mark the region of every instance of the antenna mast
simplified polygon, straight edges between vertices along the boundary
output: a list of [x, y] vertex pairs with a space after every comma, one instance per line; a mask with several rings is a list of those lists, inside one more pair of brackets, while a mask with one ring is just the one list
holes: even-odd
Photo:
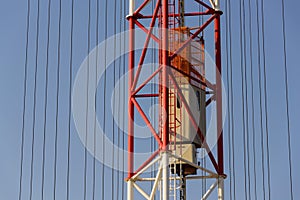
[[[128, 92], [129, 96], [128, 109], [128, 167], [127, 188], [127, 200], [134, 200], [137, 193], [150, 200], [158, 198], [162, 200], [177, 199], [183, 200], [191, 199], [186, 192], [186, 183], [190, 180], [214, 179], [215, 181], [202, 196], [201, 199], [206, 199], [217, 187], [217, 199], [222, 200], [224, 191], [223, 180], [227, 177], [224, 173], [223, 152], [222, 108], [221, 59], [220, 15], [222, 14], [218, 0], [207, 0], [208, 2], [197, 0], [192, 1], [189, 9], [203, 7], [204, 12], [196, 11], [186, 12], [185, 0], [153, 0], [155, 5], [151, 15], [144, 15], [144, 11], [151, 0], [144, 0], [142, 4], [136, 5], [134, 0], [129, 0], [129, 14], [127, 18], [129, 22], [129, 47], [128, 62], [129, 76], [128, 80], [129, 84]], [[139, 118], [143, 119], [158, 144], [158, 149], [140, 166], [134, 166], [134, 148], [135, 138], [139, 134], [134, 132], [134, 121]], [[214, 24], [214, 41], [208, 41], [214, 44], [215, 82], [213, 83], [206, 79], [205, 73], [206, 69], [205, 49], [204, 38], [199, 36], [210, 24]], [[150, 40], [154, 40], [159, 48], [156, 56], [159, 62], [154, 71], [142, 84], [138, 86], [138, 80], [143, 67]], [[206, 108], [215, 103], [216, 120], [215, 129], [218, 135], [216, 152], [212, 151], [206, 140]], [[159, 105], [159, 115], [158, 122], [153, 124], [148, 118], [143, 104], [139, 104], [138, 99], [142, 98], [147, 99], [156, 98]], [[135, 52], [135, 28], [141, 29], [147, 36], [141, 53]], [[141, 93], [140, 91], [157, 75], [159, 82], [157, 89], [158, 93]], [[205, 150], [210, 162], [209, 168], [198, 161], [197, 153], [200, 149]], [[156, 176], [147, 178], [145, 172], [151, 167], [156, 167]], [[195, 16], [202, 16], [206, 19], [196, 26], [192, 26]], [[140, 183], [152, 181], [152, 188], [142, 188]], [[151, 19], [150, 25], [142, 25], [146, 19]], [[135, 56], [139, 62], [136, 69]], [[152, 31], [157, 25], [159, 31]], [[134, 116], [136, 110], [139, 116]]]

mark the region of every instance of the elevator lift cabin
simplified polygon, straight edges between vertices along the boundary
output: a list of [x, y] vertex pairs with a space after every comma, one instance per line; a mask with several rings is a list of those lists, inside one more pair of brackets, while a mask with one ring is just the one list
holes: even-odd
[[[177, 93], [175, 86], [170, 81], [169, 88], [169, 119], [170, 141], [169, 150], [171, 150], [173, 154], [177, 155], [190, 162], [185, 162], [178, 159], [171, 160], [170, 166], [172, 173], [176, 173], [180, 177], [195, 174], [197, 169], [188, 163], [198, 164], [196, 152], [197, 152], [196, 148], [201, 148], [201, 140], [190, 120], [188, 114], [183, 106], [181, 101]], [[179, 72], [174, 70], [174, 76], [183, 95], [186, 100], [188, 105], [191, 109], [193, 116], [197, 121], [201, 131], [205, 137], [206, 129], [206, 122], [205, 87]], [[198, 78], [205, 82], [205, 65], [204, 67], [205, 60], [204, 43], [203, 36], [192, 41], [180, 54], [175, 56], [171, 62], [171, 66], [195, 78]], [[186, 39], [190, 37], [190, 30], [188, 27], [180, 26], [181, 27], [171, 29], [169, 32], [169, 50], [170, 54], [178, 49]]]
[[[157, 0], [155, 8], [152, 15], [148, 16], [142, 14], [142, 10], [147, 6], [150, 0], [146, 0], [135, 10], [136, 6], [134, 1], [130, 0], [130, 11], [127, 17], [129, 21], [129, 104], [128, 111], [129, 115], [128, 128], [128, 181], [127, 200], [140, 199], [140, 195], [135, 198], [135, 191], [145, 198], [151, 200], [158, 197], [163, 200], [176, 199], [186, 200], [191, 198], [186, 192], [186, 182], [191, 179], [215, 179], [214, 183], [203, 192], [202, 199], [206, 199], [217, 186], [218, 189], [218, 199], [223, 199], [223, 180], [225, 176], [223, 170], [222, 110], [221, 82], [220, 25], [220, 13], [218, 0], [207, 0], [207, 2], [200, 0], [188, 1], [194, 4], [197, 11], [185, 12], [184, 0]], [[146, 123], [158, 144], [158, 149], [134, 172], [134, 132], [135, 108]], [[214, 84], [205, 79], [205, 52], [204, 39], [200, 34], [214, 21], [214, 36], [216, 72], [216, 83]], [[159, 48], [158, 55], [159, 65], [153, 74], [140, 85], [136, 85], [142, 68], [150, 38], [158, 43]], [[217, 146], [217, 160], [205, 140], [206, 134], [206, 108], [212, 101], [216, 101], [216, 129], [218, 137]], [[158, 128], [151, 124], [137, 98], [157, 98], [160, 106]], [[139, 61], [138, 68], [134, 71], [135, 63], [135, 25], [142, 29], [147, 35]], [[155, 76], [159, 76], [158, 94], [139, 94], [140, 90]], [[207, 169], [197, 158], [197, 152], [200, 148], [205, 149], [211, 163], [212, 169]], [[201, 16], [207, 16], [198, 27], [188, 27], [186, 16]], [[148, 177], [144, 172], [151, 167], [155, 167], [157, 175]], [[150, 26], [148, 30], [140, 21], [151, 18]], [[152, 181], [151, 188], [143, 188], [142, 182]], [[152, 31], [157, 21], [159, 30], [157, 35]], [[203, 8], [203, 12], [198, 11], [199, 6]], [[207, 101], [207, 95], [212, 95]]]

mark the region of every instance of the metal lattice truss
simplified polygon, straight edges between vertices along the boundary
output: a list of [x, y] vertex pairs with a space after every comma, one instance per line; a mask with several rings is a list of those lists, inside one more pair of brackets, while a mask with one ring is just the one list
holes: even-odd
[[[173, 51], [169, 50], [169, 18], [179, 15], [178, 13], [169, 13], [168, 9], [170, 5], [168, 0], [157, 0], [152, 15], [145, 15], [141, 12], [151, 0], [146, 0], [136, 8], [134, 0], [130, 0], [129, 13], [127, 17], [129, 24], [129, 55], [128, 53], [129, 73], [128, 79], [129, 85], [128, 124], [128, 176], [127, 180], [128, 186], [127, 199], [130, 200], [134, 199], [133, 187], [143, 196], [147, 199], [153, 199], [159, 187], [161, 189], [160, 198], [163, 200], [169, 200], [171, 188], [176, 189], [175, 185], [170, 184], [170, 181], [175, 182], [183, 177], [176, 177], [176, 173], [171, 173], [169, 166], [173, 159], [188, 164], [196, 169], [203, 171], [204, 176], [185, 176], [184, 179], [214, 179], [216, 180], [207, 191], [201, 199], [206, 199], [217, 186], [218, 188], [218, 199], [223, 199], [223, 180], [226, 176], [224, 176], [222, 122], [222, 96], [221, 73], [220, 15], [223, 13], [219, 10], [219, 0], [207, 0], [208, 4], [200, 0], [194, 0], [197, 5], [201, 5], [205, 10], [201, 12], [180, 13], [180, 16], [207, 16], [207, 20], [203, 21], [201, 25], [194, 29], [192, 34]], [[187, 113], [190, 121], [193, 127], [196, 131], [202, 142], [201, 146], [205, 149], [207, 153], [215, 172], [191, 162], [169, 152], [169, 138], [170, 134], [169, 119], [169, 90], [167, 86], [170, 82], [173, 86]], [[214, 34], [216, 78], [216, 83], [213, 84], [208, 81], [203, 82], [201, 77], [196, 78], [176, 67], [170, 66], [170, 62], [186, 49], [197, 36], [207, 28], [210, 24], [214, 24]], [[201, 131], [197, 121], [193, 118], [192, 109], [187, 102], [175, 78], [173, 70], [195, 81], [211, 91], [213, 95], [206, 103], [207, 106], [212, 101], [216, 101], [216, 129], [218, 136], [216, 156], [215, 156], [206, 141], [205, 135]], [[159, 147], [144, 164], [134, 171], [134, 132], [135, 109], [145, 122], [156, 141]], [[151, 39], [158, 43], [160, 48], [159, 53], [160, 62], [156, 69], [143, 83], [139, 84], [139, 79], [144, 63], [149, 44]], [[160, 116], [161, 121], [166, 120], [157, 132], [155, 128], [146, 115], [142, 106], [138, 101], [139, 98], [160, 98], [160, 108], [166, 112]], [[135, 26], [141, 29], [147, 35], [138, 63], [135, 63]], [[157, 75], [159, 75], [161, 88], [159, 90], [159, 94], [141, 94], [140, 91]], [[145, 192], [138, 183], [142, 181], [153, 181], [153, 186], [150, 193]], [[158, 166], [156, 177], [144, 177], [146, 170], [154, 166]], [[159, 19], [161, 32], [158, 37], [153, 31], [155, 24]], [[141, 21], [144, 19], [151, 19], [149, 27], [145, 27]]]
[[[201, 198], [201, 200], [206, 200], [212, 193], [217, 187], [219, 196], [218, 199], [221, 199], [221, 194], [223, 190], [223, 182], [225, 177], [221, 176], [214, 172], [206, 168], [197, 165], [177, 155], [168, 152], [166, 157], [168, 159], [164, 159], [164, 155], [162, 154], [157, 155], [155, 158], [142, 168], [129, 180], [138, 193], [140, 193], [145, 199], [149, 200], [153, 200], [157, 194], [161, 190], [162, 182], [165, 180], [162, 173], [164, 168], [169, 168], [169, 163], [171, 163], [175, 160], [183, 162], [188, 164], [205, 173], [205, 175], [198, 176], [200, 175], [188, 176], [184, 178], [187, 180], [196, 180], [211, 179], [215, 179], [215, 180], [206, 191]], [[176, 186], [176, 184], [171, 185], [172, 181], [174, 183], [181, 180], [181, 177], [175, 175], [170, 172], [169, 176], [167, 181], [170, 183], [170, 187], [170, 191], [173, 191], [173, 196], [175, 200], [177, 196], [176, 191], [180, 190], [180, 187]], [[153, 182], [150, 194], [145, 191], [139, 184], [141, 182]], [[147, 177], [141, 176], [150, 170], [148, 169], [153, 169], [154, 167], [156, 172], [156, 177]]]

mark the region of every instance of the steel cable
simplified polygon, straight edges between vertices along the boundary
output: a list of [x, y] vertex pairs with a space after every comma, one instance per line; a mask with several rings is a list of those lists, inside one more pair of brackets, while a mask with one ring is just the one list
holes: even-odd
[[[257, 199], [257, 185], [256, 181], [257, 177], [256, 170], [256, 160], [255, 143], [256, 139], [255, 135], [256, 131], [255, 126], [255, 118], [254, 99], [254, 90], [253, 67], [253, 49], [252, 34], [249, 34], [249, 42], [250, 66], [250, 76], [251, 94], [251, 103], [252, 121], [252, 146], [253, 160], [253, 164], [254, 182], [254, 198]], [[249, 29], [249, 33], [252, 33], [252, 15], [251, 2], [252, 1], [248, 0], [248, 5]]]
[[293, 190], [292, 163], [292, 158], [291, 141], [290, 122], [289, 100], [288, 77], [287, 60], [287, 56], [286, 37], [286, 31], [285, 12], [285, 4], [283, 0], [281, 0], [281, 8], [282, 26], [283, 44], [283, 48], [284, 68], [284, 72], [285, 92], [286, 109], [287, 129], [287, 137], [288, 145], [287, 143], [288, 149], [288, 159], [289, 167], [290, 195], [291, 200], [295, 199], [294, 198]]
[[250, 166], [250, 162], [249, 139], [249, 113], [248, 94], [248, 88], [247, 65], [248, 65], [247, 61], [247, 42], [246, 37], [247, 39], [246, 32], [246, 15], [245, 4], [245, 0], [242, 1], [243, 23], [243, 32], [244, 38], [243, 36], [244, 42], [243, 46], [244, 48], [243, 54], [244, 52], [244, 73], [245, 93], [245, 122], [246, 128], [245, 126], [246, 131], [246, 135], [245, 139], [246, 143], [246, 161], [245, 161], [247, 165], [246, 170], [247, 168], [247, 174], [248, 194], [250, 200], [251, 200], [251, 185]]
[[[122, 164], [122, 180], [126, 179], [125, 178], [125, 126], [125, 106], [123, 106], [123, 113], [122, 118], [123, 116], [123, 124], [122, 129], [123, 133], [122, 142], [122, 148], [123, 152], [122, 157], [123, 155]], [[123, 54], [123, 75], [125, 75], [126, 69], [126, 60]], [[123, 180], [122, 187], [122, 200], [124, 200], [125, 196], [125, 189], [124, 182]], [[125, 80], [124, 78], [123, 89], [124, 93], [123, 97], [123, 101], [124, 103], [126, 99], [125, 94], [126, 87], [125, 86]], [[125, 18], [126, 12], [127, 5], [125, 0], [124, 3], [123, 12], [124, 16]], [[126, 28], [126, 20], [123, 20], [123, 32], [125, 32]], [[123, 47], [125, 50], [126, 46], [126, 42], [124, 39], [123, 43]]]
[[66, 199], [69, 200], [70, 192], [70, 163], [71, 143], [71, 121], [72, 119], [71, 114], [71, 110], [72, 104], [71, 106], [72, 100], [71, 96], [72, 92], [72, 88], [73, 76], [72, 77], [73, 71], [73, 42], [74, 22], [74, 0], [72, 0], [71, 3], [71, 18], [70, 37], [70, 48], [69, 67], [69, 97], [68, 102], [69, 106], [68, 118], [68, 142], [67, 147], [68, 145], [67, 156], [67, 171], [66, 194]]
[[[226, 44], [225, 42], [226, 54], [226, 69], [227, 67], [226, 74], [227, 79], [226, 84], [227, 82], [226, 87], [228, 88], [227, 103], [227, 109], [230, 110], [230, 100], [231, 102], [230, 95], [229, 83], [230, 78], [231, 78], [229, 73], [230, 69], [230, 63], [229, 65], [230, 60], [229, 56], [229, 49], [231, 48], [229, 36], [231, 34], [227, 34], [231, 32], [229, 32], [229, 0], [227, 0], [225, 3], [225, 11], [226, 15], [225, 32]], [[232, 119], [231, 116], [231, 112], [229, 112], [228, 115], [228, 122], [227, 126], [228, 130], [228, 147], [229, 145], [228, 152], [228, 159], [229, 165], [228, 163], [229, 169], [229, 195], [231, 200], [232, 198], [232, 176], [231, 157], [231, 123]], [[203, 171], [202, 174], [203, 176]]]
[[34, 166], [34, 149], [35, 143], [36, 123], [36, 111], [37, 91], [37, 85], [38, 67], [38, 63], [39, 43], [40, 15], [40, 4], [39, 0], [37, 2], [37, 9], [36, 26], [35, 51], [35, 60], [34, 79], [34, 86], [33, 91], [34, 89], [33, 100], [33, 108], [32, 113], [33, 113], [32, 132], [31, 151], [30, 171], [30, 185], [29, 198], [30, 200], [32, 199], [33, 191], [33, 186]]
[[57, 146], [58, 140], [58, 128], [59, 108], [59, 103], [60, 83], [60, 72], [61, 50], [61, 25], [62, 11], [61, 6], [62, 8], [62, 0], [60, 0], [59, 3], [59, 8], [58, 27], [58, 34], [57, 53], [57, 65], [56, 84], [56, 99], [55, 118], [55, 135], [54, 154], [54, 171], [53, 175], [54, 177], [53, 192], [53, 196], [54, 200], [56, 199], [56, 195], [57, 177], [57, 158], [58, 144]]
[[261, 43], [260, 32], [259, 13], [259, 4], [258, 0], [256, 0], [256, 5], [255, 3], [256, 9], [256, 26], [258, 34], [257, 45], [257, 57], [258, 75], [258, 83], [260, 92], [258, 93], [259, 95], [259, 104], [260, 122], [260, 132], [261, 150], [261, 161], [262, 179], [262, 183], [263, 197], [265, 200], [265, 184], [264, 163], [264, 145], [263, 143], [264, 139], [263, 122], [262, 95], [261, 90], [262, 92], [262, 87], [261, 68]]
[[247, 163], [246, 159], [247, 155], [246, 150], [246, 138], [245, 134], [246, 134], [245, 115], [245, 104], [244, 106], [245, 93], [244, 84], [245, 86], [244, 79], [244, 42], [243, 37], [244, 39], [243, 28], [243, 22], [242, 7], [243, 9], [242, 0], [239, 4], [239, 8], [240, 26], [240, 31], [239, 29], [240, 37], [240, 53], [241, 51], [240, 58], [240, 62], [242, 85], [241, 83], [242, 101], [242, 123], [243, 143], [243, 153], [244, 181], [244, 189], [245, 193], [244, 194], [245, 196], [243, 197], [247, 200], [248, 199], [247, 182]]
[[244, 173], [244, 180], [245, 198], [246, 200], [248, 199], [248, 195], [247, 178], [247, 141], [246, 135], [249, 133], [247, 133], [246, 122], [246, 114], [244, 100], [245, 102], [245, 90], [244, 73], [245, 73], [244, 70], [246, 70], [243, 65], [244, 65], [244, 59], [245, 58], [241, 58], [242, 62], [241, 60], [242, 67], [241, 65], [242, 85], [242, 101], [243, 99], [242, 108], [242, 112], [243, 118], [242, 116], [243, 122], [242, 121], [243, 137], [243, 155]]
[[88, 159], [87, 150], [88, 132], [88, 122], [89, 122], [88, 118], [89, 112], [88, 113], [89, 105], [89, 81], [90, 75], [89, 77], [90, 71], [90, 59], [89, 54], [90, 50], [90, 46], [91, 38], [90, 40], [91, 34], [90, 36], [91, 32], [91, 0], [88, 0], [88, 19], [87, 26], [88, 31], [87, 36], [87, 63], [86, 82], [86, 106], [86, 111], [85, 116], [86, 114], [85, 123], [85, 137], [84, 156], [84, 192], [83, 190], [84, 196], [84, 200], [86, 200], [87, 196], [87, 171]]
[[98, 47], [99, 39], [99, 1], [97, 0], [96, 3], [96, 24], [95, 28], [96, 38], [96, 58], [95, 63], [96, 61], [95, 70], [95, 86], [96, 90], [94, 98], [95, 111], [96, 115], [94, 119], [93, 126], [94, 124], [93, 131], [93, 155], [94, 153], [93, 160], [93, 167], [92, 172], [93, 170], [92, 183], [92, 199], [95, 200], [96, 184], [96, 159], [97, 149], [96, 134], [97, 113], [97, 88], [98, 70], [98, 55], [99, 51]]
[[28, 51], [29, 43], [29, 39], [30, 19], [30, 0], [28, 0], [27, 3], [26, 23], [26, 36], [25, 53], [24, 70], [23, 89], [23, 99], [22, 116], [22, 120], [21, 139], [20, 158], [20, 171], [19, 180], [18, 199], [21, 200], [22, 198], [22, 190], [23, 172], [24, 152], [25, 129], [25, 119], [26, 107], [27, 87], [28, 81], [27, 83], [28, 75], [28, 55], [29, 49]]
[[[231, 101], [230, 103], [231, 123], [231, 136], [230, 140], [231, 146], [228, 148], [232, 148], [231, 153], [232, 151], [232, 176], [233, 182], [232, 195], [234, 200], [236, 199], [236, 188], [235, 169], [235, 161], [234, 163], [235, 157], [235, 151], [234, 146], [235, 148], [234, 137], [235, 130], [234, 117], [234, 99], [233, 80], [233, 72], [232, 67], [233, 63], [232, 58], [232, 36], [233, 35], [229, 34], [229, 42], [230, 46], [229, 51], [229, 61], [230, 69], [229, 67], [230, 73], [230, 97]], [[232, 1], [228, 0], [228, 20], [229, 26], [228, 24], [229, 32], [230, 33], [232, 32], [232, 28], [231, 21], [232, 23], [231, 12], [231, 2]]]
[[[113, 56], [114, 60], [113, 61], [113, 85], [112, 92], [115, 86], [116, 76], [116, 64], [115, 60], [116, 52], [116, 36], [115, 38], [116, 30], [116, 1], [113, 1], [113, 9], [114, 17], [113, 24], [114, 22], [113, 28], [114, 40], [113, 44], [114, 48]], [[111, 95], [113, 95], [112, 98], [113, 103], [112, 110], [112, 119], [111, 117], [112, 125], [112, 142], [114, 146], [115, 144], [115, 127], [114, 123], [115, 111], [116, 110], [115, 105], [116, 103], [114, 94]], [[112, 170], [111, 181], [112, 179], [111, 186], [112, 190], [111, 195], [112, 196], [111, 199], [114, 200], [114, 189], [115, 173], [114, 175], [115, 168], [114, 170], [115, 158], [114, 159], [115, 154], [114, 149], [112, 149], [112, 167], [111, 172]]]
[[265, 19], [264, 8], [264, 3], [265, 2], [261, 1], [261, 17], [262, 23], [261, 21], [262, 31], [262, 50], [263, 56], [262, 54], [263, 64], [263, 75], [264, 79], [263, 80], [264, 97], [264, 110], [265, 116], [266, 142], [266, 147], [267, 167], [267, 177], [268, 195], [268, 199], [271, 199], [270, 177], [270, 167], [269, 140], [269, 136], [268, 117], [268, 106], [267, 85], [267, 81], [266, 62], [265, 43], [265, 27], [264, 23]]
[[[105, 31], [104, 38], [104, 77], [104, 84], [103, 99], [104, 97], [103, 106], [103, 112], [105, 116], [106, 110], [106, 84], [107, 74], [106, 70], [107, 60], [106, 56], [107, 46], [107, 40], [106, 42], [108, 32], [107, 29], [108, 25], [107, 20], [108, 0], [105, 0], [104, 13], [104, 21], [105, 19], [104, 26], [105, 28], [104, 33]], [[104, 115], [103, 122], [103, 131], [104, 133], [102, 137], [103, 145], [102, 149], [103, 153], [102, 173], [102, 199], [105, 199], [105, 187], [104, 183], [105, 167], [104, 162], [105, 164], [105, 145], [104, 140], [105, 142], [106, 123], [106, 118]]]
[[[118, 181], [116, 192], [117, 190], [116, 199], [118, 200], [119, 198], [120, 183], [121, 184], [123, 184], [123, 180], [120, 181], [120, 156], [119, 151], [117, 151], [117, 183]], [[117, 144], [118, 150], [120, 149], [120, 128], [121, 130], [120, 123], [120, 113], [121, 115], [120, 108], [121, 102], [121, 98], [119, 95], [118, 100], [118, 112], [117, 116], [118, 116], [117, 122], [118, 126], [117, 129], [118, 129], [117, 133], [118, 137], [117, 140]], [[122, 24], [122, 3], [121, 1], [119, 5], [120, 21], [119, 26], [119, 30], [118, 34], [121, 34]], [[118, 81], [120, 81], [121, 77], [121, 59], [119, 56], [118, 61]], [[122, 51], [121, 47], [122, 42], [121, 37], [118, 42], [119, 42], [119, 55], [121, 55]], [[119, 94], [120, 96], [120, 93]]]
[[47, 35], [46, 54], [46, 68], [45, 81], [44, 96], [45, 100], [44, 105], [44, 117], [43, 128], [43, 132], [42, 159], [42, 178], [41, 183], [42, 181], [41, 192], [41, 199], [43, 200], [44, 198], [44, 194], [45, 174], [45, 168], [46, 148], [46, 134], [47, 122], [47, 118], [48, 98], [48, 89], [49, 69], [49, 54], [50, 38], [50, 34], [51, 14], [51, 0], [48, 0], [47, 17]]

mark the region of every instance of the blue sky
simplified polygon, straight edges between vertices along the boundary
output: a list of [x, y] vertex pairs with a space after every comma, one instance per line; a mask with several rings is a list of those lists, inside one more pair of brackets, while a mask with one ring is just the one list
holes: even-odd
[[[0, 104], [0, 153], [2, 161], [0, 167], [0, 198], [9, 200], [17, 198], [20, 166], [20, 153], [22, 118], [23, 88], [26, 32], [26, 22], [27, 2], [19, 0], [1, 1], [0, 11], [1, 15], [0, 22], [1, 27], [0, 36], [0, 89], [1, 93]], [[281, 0], [265, 0], [265, 37], [267, 84], [269, 143], [270, 151], [271, 199], [289, 199], [288, 159], [287, 140], [286, 106], [284, 89], [283, 50], [281, 12]], [[300, 99], [298, 84], [300, 71], [298, 63], [300, 29], [297, 14], [300, 3], [296, 1], [285, 1], [286, 8], [287, 57], [289, 92], [293, 179], [295, 200], [300, 196], [299, 188], [300, 184], [299, 173], [300, 162], [297, 154], [300, 149], [297, 143], [300, 139], [298, 132], [300, 115], [298, 103]], [[68, 108], [69, 71], [70, 19], [71, 0], [63, 0], [62, 4], [61, 59], [58, 132], [57, 188], [57, 199], [64, 199], [66, 191], [67, 126]], [[45, 199], [53, 199], [53, 175], [56, 91], [57, 50], [58, 28], [58, 0], [52, 0], [51, 15], [51, 21], [49, 73], [49, 82], [46, 138]], [[232, 7], [232, 34], [233, 75], [235, 138], [235, 149], [236, 191], [237, 199], [244, 199], [244, 185], [243, 156], [241, 82], [240, 68], [239, 17], [239, 1], [231, 1]], [[44, 114], [43, 110], [45, 79], [47, 24], [47, 1], [42, 0], [41, 5], [37, 88], [36, 125], [36, 134], [34, 151], [33, 200], [41, 199], [41, 169], [43, 125]], [[35, 58], [36, 10], [37, 0], [33, 0], [31, 6], [28, 70], [28, 89], [26, 109], [23, 191], [22, 199], [28, 199], [31, 149], [33, 94]], [[249, 129], [250, 138], [253, 131], [257, 137], [254, 142], [256, 157], [258, 199], [262, 199], [262, 181], [259, 114], [259, 98], [257, 58], [258, 46], [257, 47], [258, 33], [256, 27], [255, 6], [251, 5], [253, 32], [246, 28], [247, 48], [249, 48], [249, 37], [252, 36], [253, 44], [253, 54], [255, 130]], [[87, 45], [87, 31], [88, 5], [86, 0], [75, 0], [73, 78], [88, 52]], [[83, 199], [83, 186], [84, 148], [77, 134], [72, 121], [70, 177], [70, 199]], [[105, 199], [111, 199], [111, 192], [112, 188], [121, 190], [122, 177], [115, 174], [113, 185], [109, 180], [112, 176], [111, 169], [105, 168], [105, 177], [108, 181], [105, 187]], [[127, 13], [119, 13], [114, 17], [114, 10], [113, 1], [109, 1], [107, 13], [108, 19], [107, 37], [114, 33], [113, 23], [115, 19], [118, 23]], [[222, 49], [224, 74], [223, 78], [226, 86], [226, 69], [225, 22], [226, 12], [222, 17]], [[88, 199], [91, 199], [92, 166], [93, 158], [88, 153], [87, 189]], [[101, 177], [102, 165], [96, 162], [96, 198], [101, 199]], [[224, 148], [226, 173], [230, 175], [228, 163], [228, 133], [226, 124], [224, 128]], [[91, 49], [96, 46], [95, 35], [95, 7], [93, 5], [91, 23]], [[105, 8], [100, 6], [101, 27], [99, 35], [99, 42], [104, 40], [105, 33], [104, 20]], [[191, 199], [197, 198], [199, 191], [195, 185], [190, 187], [189, 194]], [[253, 196], [253, 162], [250, 162], [251, 180], [251, 193]], [[229, 177], [225, 182], [225, 193], [229, 200]], [[99, 104], [98, 118], [103, 122], [103, 107]], [[250, 60], [247, 56], [246, 68], [249, 75], [250, 69]], [[114, 125], [107, 119], [106, 125], [110, 131]], [[209, 32], [205, 34], [207, 42], [211, 40], [212, 35]], [[113, 81], [109, 77], [107, 85], [112, 85]], [[98, 91], [103, 91], [103, 85], [99, 85]], [[96, 5], [96, 0], [91, 0], [92, 4]], [[103, 96], [99, 95], [99, 101], [103, 100]], [[107, 74], [112, 75], [112, 68]], [[224, 9], [224, 1], [220, 2]], [[115, 29], [120, 32], [119, 25]], [[121, 61], [117, 61], [117, 65], [121, 65]], [[248, 0], [244, 1], [248, 7]], [[250, 153], [251, 160], [254, 153]], [[119, 3], [116, 9], [120, 9]]]

